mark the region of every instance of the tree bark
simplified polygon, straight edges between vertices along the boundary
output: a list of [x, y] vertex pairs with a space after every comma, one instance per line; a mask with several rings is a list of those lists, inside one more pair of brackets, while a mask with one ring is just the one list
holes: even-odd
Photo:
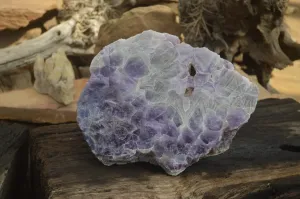
[[289, 0], [279, 0], [275, 1], [271, 0], [226, 0], [217, 0], [213, 1], [209, 0], [179, 0], [179, 7], [181, 22], [184, 29], [185, 42], [197, 47], [208, 47], [209, 49], [218, 53], [227, 60], [232, 61], [236, 55], [242, 53], [246, 55], [245, 64], [254, 70], [260, 83], [267, 88], [267, 87], [273, 68], [282, 69], [293, 63], [293, 61], [300, 58], [300, 44], [295, 43], [291, 38], [287, 30], [283, 20], [284, 14]]

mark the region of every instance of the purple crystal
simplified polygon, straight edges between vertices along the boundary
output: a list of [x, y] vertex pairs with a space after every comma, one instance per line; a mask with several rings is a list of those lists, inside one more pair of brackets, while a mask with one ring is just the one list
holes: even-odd
[[124, 67], [124, 71], [131, 77], [136, 78], [142, 77], [147, 74], [148, 70], [147, 65], [146, 65], [141, 57], [132, 57], [131, 59], [130, 57]]
[[86, 141], [97, 158], [105, 165], [121, 164], [142, 161], [147, 161], [160, 166], [170, 175], [177, 175], [196, 162], [205, 157], [222, 153], [228, 149], [233, 138], [240, 127], [248, 121], [256, 106], [258, 95], [258, 88], [246, 78], [237, 73], [231, 63], [225, 60], [221, 59], [219, 55], [205, 48], [194, 48], [187, 44], [181, 43], [176, 36], [149, 30], [128, 39], [121, 39], [105, 47], [93, 60], [90, 68], [91, 72], [91, 77], [80, 97], [78, 104], [77, 119]]

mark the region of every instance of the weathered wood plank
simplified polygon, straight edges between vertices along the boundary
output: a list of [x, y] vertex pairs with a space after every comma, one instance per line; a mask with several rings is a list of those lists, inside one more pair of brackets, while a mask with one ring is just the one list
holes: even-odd
[[[22, 125], [5, 123], [0, 121], [0, 199], [16, 198], [18, 193], [21, 193], [21, 187], [24, 186], [26, 178], [28, 159], [28, 154], [27, 156], [28, 148], [27, 141], [28, 135], [28, 131], [26, 127]], [[21, 198], [25, 198], [24, 194]]]
[[210, 190], [208, 193], [204, 194], [204, 198], [211, 199], [222, 199], [226, 198], [235, 199], [239, 199], [243, 198], [244, 199], [248, 198], [259, 199], [296, 199], [300, 198], [299, 175], [295, 177], [291, 177], [278, 179], [277, 180], [257, 182], [243, 184], [226, 186], [227, 187], [218, 188]]
[[288, 194], [287, 198], [291, 196], [299, 196], [299, 191], [292, 191], [296, 187], [300, 187], [300, 153], [288, 151], [293, 145], [300, 145], [300, 103], [290, 99], [268, 99], [259, 102], [256, 110], [249, 122], [239, 131], [230, 150], [221, 155], [201, 160], [177, 177], [168, 176], [158, 167], [145, 163], [141, 163], [107, 167], [101, 164], [92, 154], [83, 139], [77, 124], [71, 124], [42, 127], [31, 131], [30, 142], [33, 180], [36, 198], [49, 198], [53, 199], [68, 198], [139, 199], [184, 199], [213, 198], [217, 199], [266, 198], [283, 198], [284, 194]]

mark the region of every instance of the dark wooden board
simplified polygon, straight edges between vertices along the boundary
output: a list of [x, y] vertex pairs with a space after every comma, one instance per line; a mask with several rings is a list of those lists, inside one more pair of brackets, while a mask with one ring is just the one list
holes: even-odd
[[[26, 178], [28, 162], [28, 147], [27, 142], [28, 134], [28, 130], [25, 126], [14, 123], [9, 123], [0, 121], [0, 199], [16, 198], [20, 192], [26, 182]], [[25, 198], [23, 194], [22, 198]]]
[[93, 156], [83, 138], [77, 124], [71, 124], [57, 125], [38, 128], [31, 132], [30, 139], [33, 181], [37, 198], [49, 198], [53, 199], [66, 198], [137, 199], [196, 199], [200, 198], [211, 199], [232, 199], [261, 198], [265, 199], [274, 198], [300, 198], [300, 104], [292, 99], [268, 99], [259, 102], [256, 110], [247, 124], [242, 127], [235, 138], [231, 147], [228, 151], [220, 155], [201, 160], [176, 177], [168, 176], [158, 167], [145, 163], [139, 163], [107, 167], [103, 165]]

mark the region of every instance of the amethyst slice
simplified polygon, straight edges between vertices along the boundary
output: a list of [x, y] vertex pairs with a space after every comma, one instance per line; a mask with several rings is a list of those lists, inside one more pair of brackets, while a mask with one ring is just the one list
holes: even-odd
[[104, 165], [123, 164], [141, 161], [149, 162], [161, 166], [169, 175], [178, 175], [188, 167], [202, 158], [223, 153], [229, 148], [233, 138], [240, 127], [248, 121], [256, 106], [258, 97], [258, 87], [234, 70], [234, 66], [229, 62], [223, 59], [217, 54], [205, 48], [194, 48], [187, 44], [183, 43], [175, 36], [149, 30], [128, 39], [121, 39], [105, 47], [93, 60], [90, 67], [91, 77], [80, 97], [78, 104], [77, 119], [86, 141], [95, 155]]

